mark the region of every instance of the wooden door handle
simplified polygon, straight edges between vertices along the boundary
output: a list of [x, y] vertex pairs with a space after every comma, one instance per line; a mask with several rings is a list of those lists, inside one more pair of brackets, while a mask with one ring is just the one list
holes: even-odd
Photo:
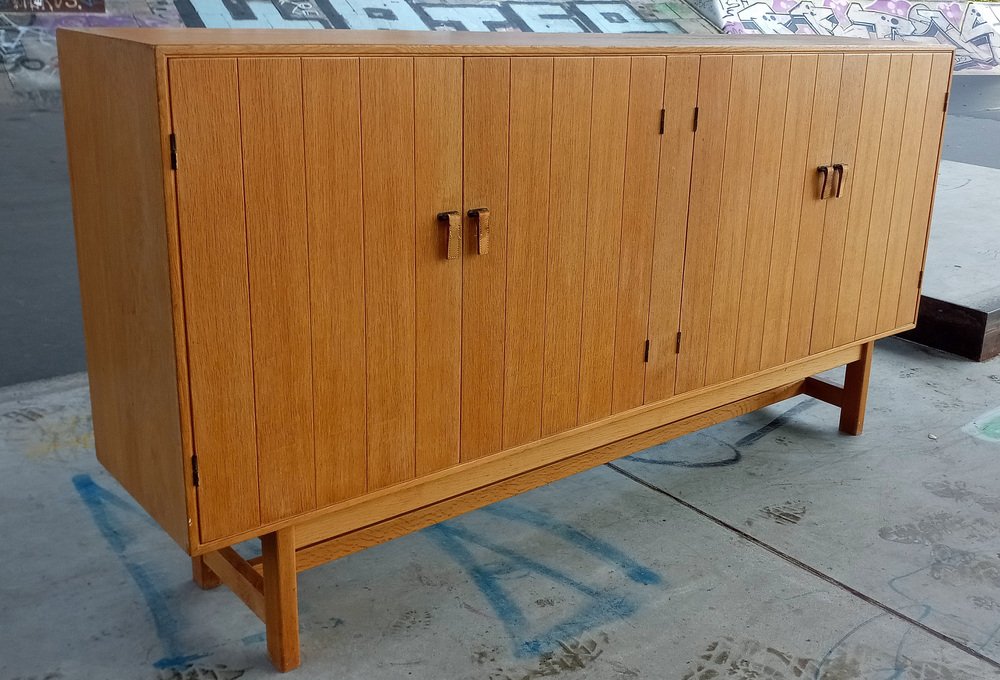
[[832, 165], [837, 177], [837, 181], [834, 196], [839, 199], [842, 195], [843, 188], [847, 181], [847, 176], [849, 169], [849, 165], [840, 163]]
[[446, 259], [457, 259], [461, 256], [462, 248], [462, 222], [460, 214], [457, 210], [438, 213], [438, 220], [447, 223], [448, 231], [447, 240]]
[[477, 219], [478, 237], [478, 253], [483, 256], [489, 252], [490, 240], [490, 210], [487, 208], [477, 208], [468, 211], [468, 217]]
[[830, 166], [819, 166], [817, 169], [822, 178], [822, 182], [819, 195], [819, 199], [822, 200], [826, 198], [826, 192], [830, 171], [831, 170]]

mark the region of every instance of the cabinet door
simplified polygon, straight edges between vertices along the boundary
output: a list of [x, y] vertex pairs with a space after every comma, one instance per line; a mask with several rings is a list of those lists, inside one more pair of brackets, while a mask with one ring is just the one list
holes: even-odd
[[[592, 422], [643, 403], [646, 377], [645, 355], [652, 294], [671, 329], [671, 359], [676, 321], [680, 266], [683, 249], [683, 222], [671, 223], [661, 187], [687, 200], [687, 172], [678, 172], [676, 186], [656, 183], [662, 158], [667, 156], [659, 128], [667, 59], [662, 57], [466, 58], [464, 62], [464, 211], [489, 208], [491, 229], [489, 253], [478, 252], [476, 218], [467, 216], [462, 296], [462, 460], [470, 460]], [[656, 256], [668, 276], [650, 293]], [[693, 98], [680, 124], [690, 132]], [[692, 82], [689, 67], [681, 78]]]
[[448, 260], [448, 224], [437, 219], [440, 212], [461, 210], [461, 123], [462, 63], [460, 58], [363, 57], [303, 59], [310, 243], [309, 268], [312, 284], [312, 340], [315, 401], [318, 503], [324, 506], [458, 463], [461, 341], [461, 258]]

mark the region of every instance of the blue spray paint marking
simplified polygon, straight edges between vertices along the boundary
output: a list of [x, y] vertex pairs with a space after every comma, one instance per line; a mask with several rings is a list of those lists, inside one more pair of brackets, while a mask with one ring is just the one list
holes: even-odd
[[206, 655], [185, 655], [181, 653], [182, 646], [178, 638], [181, 628], [176, 618], [171, 614], [166, 595], [156, 584], [146, 567], [135, 562], [127, 553], [126, 549], [133, 537], [125, 524], [113, 518], [111, 509], [121, 510], [143, 519], [149, 524], [154, 524], [153, 520], [132, 505], [95, 483], [89, 474], [79, 474], [72, 478], [75, 489], [90, 512], [97, 528], [121, 562], [143, 596], [152, 619], [155, 630], [165, 652], [165, 656], [153, 665], [158, 668], [170, 668], [185, 665]]
[[[821, 680], [824, 668], [837, 650], [846, 645], [847, 641], [856, 635], [865, 628], [890, 614], [880, 613], [864, 621], [853, 628], [832, 646], [821, 659], [813, 675], [813, 680]], [[893, 667], [886, 669], [877, 669], [876, 672], [884, 672], [892, 674], [886, 676], [884, 680], [899, 680], [910, 670], [903, 654], [903, 648], [907, 638], [913, 630], [913, 626], [908, 626], [902, 635], [897, 646]], [[918, 609], [920, 613], [916, 616], [916, 620], [922, 622], [932, 611], [931, 607], [924, 605], [912, 605], [900, 609], [901, 613], [907, 609]]]
[[507, 502], [485, 507], [484, 511], [495, 516], [528, 524], [534, 527], [547, 530], [580, 549], [623, 568], [630, 579], [644, 585], [658, 585], [662, 583], [662, 578], [650, 569], [646, 568], [617, 548], [573, 526], [557, 520], [551, 516]]
[[[619, 596], [585, 584], [564, 573], [488, 539], [482, 535], [450, 521], [428, 528], [425, 532], [468, 573], [504, 626], [509, 637], [515, 641], [515, 655], [520, 656], [534, 655], [556, 649], [561, 639], [573, 638], [611, 621], [628, 618], [638, 610], [638, 604], [629, 596]], [[563, 622], [533, 636], [528, 630], [528, 622], [522, 610], [504, 588], [501, 578], [521, 571], [534, 572], [585, 595], [590, 601]], [[631, 579], [641, 583], [659, 584], [663, 581], [660, 577], [603, 542], [596, 541], [582, 549], [624, 567]], [[530, 511], [504, 508], [493, 514], [527, 522], [553, 532], [577, 546], [587, 545], [588, 536]], [[476, 559], [469, 549], [469, 544], [480, 546], [504, 558], [502, 562], [485, 564]]]

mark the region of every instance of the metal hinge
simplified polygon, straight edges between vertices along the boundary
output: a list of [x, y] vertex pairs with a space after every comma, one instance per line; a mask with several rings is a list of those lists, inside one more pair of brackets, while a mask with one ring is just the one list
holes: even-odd
[[694, 109], [693, 124], [693, 131], [698, 131], [699, 111], [699, 107], [696, 106]]
[[659, 135], [663, 135], [665, 131], [665, 109], [661, 109], [660, 113], [659, 130]]
[[947, 112], [950, 96], [950, 91], [949, 91], [945, 93], [944, 100], [943, 111]]
[[650, 349], [650, 340], [646, 339], [645, 343], [644, 356], [644, 363], [648, 363], [649, 359]]
[[192, 475], [193, 487], [198, 487], [200, 479], [199, 476], [198, 458], [196, 454], [191, 456]]
[[680, 354], [682, 336], [682, 332], [678, 331], [676, 336], [676, 340], [675, 353]]
[[171, 133], [169, 136], [170, 164], [171, 169], [176, 170], [177, 166], [176, 141], [175, 134]]

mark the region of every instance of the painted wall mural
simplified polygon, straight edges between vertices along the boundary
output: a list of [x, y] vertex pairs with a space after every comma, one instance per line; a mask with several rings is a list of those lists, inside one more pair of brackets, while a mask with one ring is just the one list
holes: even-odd
[[950, 2], [923, 3], [906, 0], [876, 0], [864, 3], [845, 0], [762, 0], [697, 0], [697, 7], [727, 33], [742, 34], [808, 34], [937, 43], [953, 46], [956, 50], [955, 72], [991, 72], [1000, 74], [1000, 3], [970, 2], [966, 3]]
[[[44, 107], [58, 102], [58, 67], [54, 33], [60, 26], [175, 26], [221, 28], [332, 28], [426, 30], [629, 33], [640, 32], [675, 33], [712, 33], [718, 30], [682, 0], [573, 0], [565, 2], [544, 2], [525, 0], [266, 0], [0, 0], [0, 64], [9, 82], [0, 82], [0, 105], [5, 99], [27, 98]], [[44, 12], [40, 8], [62, 3], [101, 5], [103, 11]]]

